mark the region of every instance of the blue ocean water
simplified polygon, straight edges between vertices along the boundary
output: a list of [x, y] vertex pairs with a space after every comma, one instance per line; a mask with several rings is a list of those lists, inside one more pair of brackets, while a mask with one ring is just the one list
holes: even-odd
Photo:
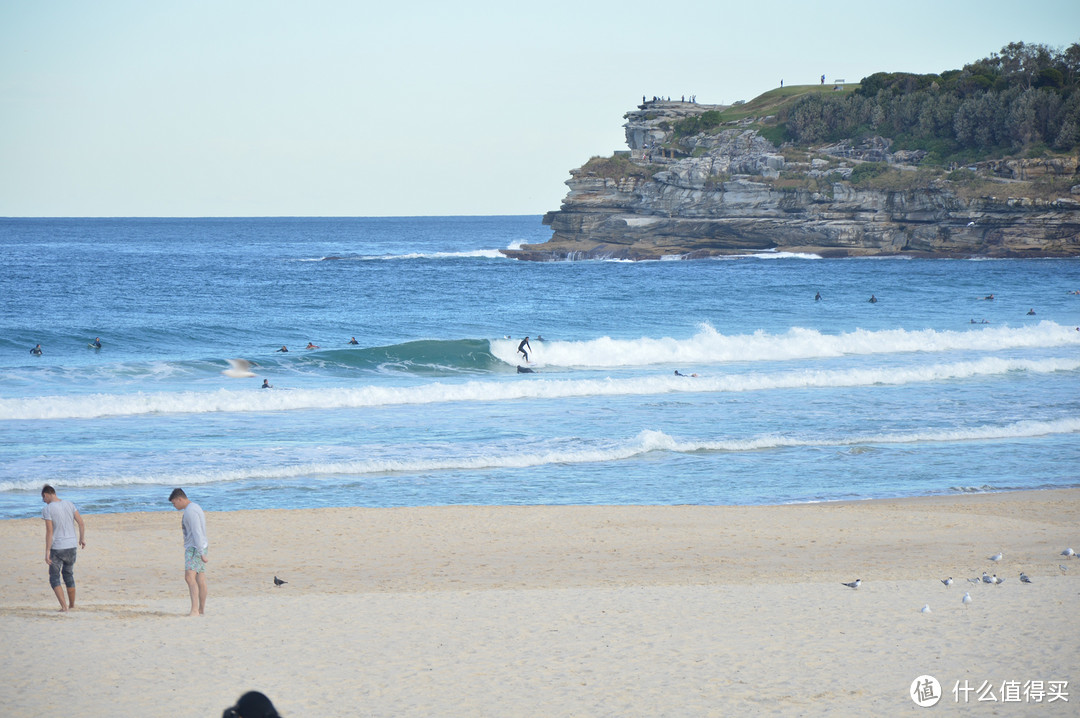
[[[170, 488], [181, 485], [207, 509], [466, 504], [747, 504], [822, 501], [1080, 485], [1080, 330], [1080, 262], [1072, 260], [984, 260], [824, 259], [775, 253], [699, 261], [529, 263], [504, 258], [498, 249], [549, 238], [538, 217], [217, 219], [0, 219], [0, 518], [38, 516], [40, 485], [50, 482], [85, 513], [166, 510]], [[233, 357], [253, 362], [254, 379], [223, 376]], [[514, 351], [526, 334], [532, 350], [527, 365]]]

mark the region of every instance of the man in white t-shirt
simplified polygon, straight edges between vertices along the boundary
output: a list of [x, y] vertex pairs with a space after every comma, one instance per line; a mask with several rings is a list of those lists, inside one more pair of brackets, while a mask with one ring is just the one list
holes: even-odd
[[205, 563], [209, 560], [207, 555], [208, 543], [206, 535], [205, 515], [200, 506], [190, 500], [182, 489], [176, 488], [171, 493], [169, 500], [176, 509], [183, 511], [182, 524], [185, 553], [185, 581], [188, 585], [191, 599], [191, 616], [200, 616], [204, 614], [208, 589], [205, 574]]
[[[42, 500], [46, 504], [41, 513], [46, 525], [45, 546], [45, 561], [49, 568], [50, 583], [60, 605], [60, 611], [65, 612], [74, 607], [76, 592], [73, 569], [76, 558], [76, 546], [85, 548], [85, 525], [73, 502], [60, 499], [52, 486], [45, 484], [41, 492]], [[66, 596], [60, 580], [66, 586]], [[75, 528], [78, 524], [78, 536], [76, 537]]]

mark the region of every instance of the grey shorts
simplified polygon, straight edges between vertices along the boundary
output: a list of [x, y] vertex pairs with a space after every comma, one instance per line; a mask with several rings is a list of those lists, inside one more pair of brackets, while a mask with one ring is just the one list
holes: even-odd
[[61, 586], [61, 576], [64, 585], [70, 588], [75, 586], [73, 571], [73, 566], [76, 560], [76, 548], [68, 549], [50, 549], [50, 555], [49, 576], [50, 584], [53, 588]]

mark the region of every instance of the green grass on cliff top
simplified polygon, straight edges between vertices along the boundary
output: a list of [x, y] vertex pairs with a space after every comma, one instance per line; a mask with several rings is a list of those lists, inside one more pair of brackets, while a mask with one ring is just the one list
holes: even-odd
[[817, 94], [850, 93], [861, 86], [857, 83], [843, 84], [843, 90], [834, 90], [834, 83], [828, 83], [821, 85], [805, 85], [787, 86], [768, 91], [741, 105], [733, 105], [720, 113], [720, 119], [722, 123], [741, 120], [747, 117], [761, 117], [771, 115], [775, 115], [783, 108], [791, 105], [801, 97], [810, 94]]

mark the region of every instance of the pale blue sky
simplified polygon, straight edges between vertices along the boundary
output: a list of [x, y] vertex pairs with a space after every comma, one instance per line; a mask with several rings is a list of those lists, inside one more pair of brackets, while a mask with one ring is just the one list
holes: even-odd
[[1061, 47], [1080, 40], [1080, 1], [881, 2], [654, 2], [591, 0], [522, 3], [422, 0], [378, 7], [345, 0], [176, 2], [51, 0], [44, 2], [4, 2], [0, 10], [0, 216], [335, 216], [537, 214], [560, 207], [569, 169], [623, 147], [622, 115], [646, 96], [696, 94], [703, 104], [748, 99], [778, 85], [815, 83], [821, 74], [854, 81], [875, 71], [939, 72], [985, 56], [1013, 40]]

